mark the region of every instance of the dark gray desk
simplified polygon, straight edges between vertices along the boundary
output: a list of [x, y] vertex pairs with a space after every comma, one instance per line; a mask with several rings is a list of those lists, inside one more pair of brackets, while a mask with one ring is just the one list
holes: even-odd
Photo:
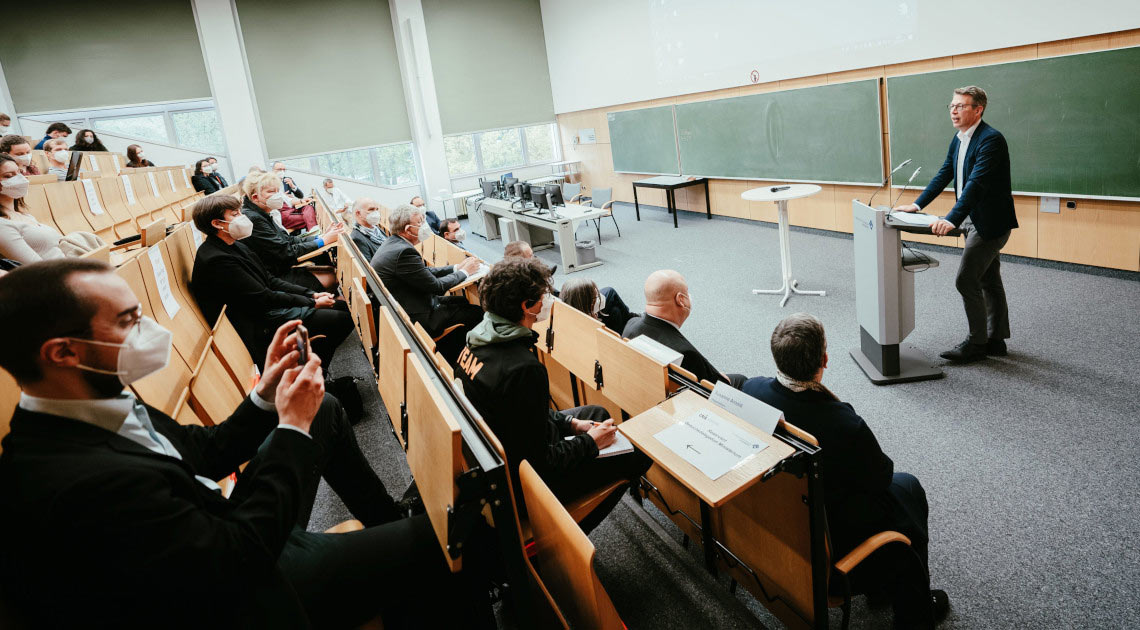
[[674, 228], [678, 227], [677, 214], [674, 191], [687, 186], [704, 185], [706, 196], [706, 208], [707, 218], [711, 220], [711, 204], [707, 178], [696, 178], [692, 179], [676, 176], [658, 176], [633, 182], [633, 193], [637, 220], [640, 221], [640, 214], [637, 193], [638, 187], [665, 190], [668, 210], [673, 216]]

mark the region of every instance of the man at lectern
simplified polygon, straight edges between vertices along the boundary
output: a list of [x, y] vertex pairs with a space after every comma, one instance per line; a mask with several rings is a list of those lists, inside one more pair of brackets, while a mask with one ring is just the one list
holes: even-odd
[[1000, 251], [1008, 241], [1012, 229], [1018, 227], [1011, 190], [1010, 159], [1006, 140], [1000, 132], [981, 120], [988, 101], [985, 91], [976, 85], [954, 89], [952, 100], [948, 107], [952, 124], [958, 131], [952, 140], [943, 166], [914, 203], [895, 207], [897, 211], [915, 212], [925, 207], [940, 194], [951, 180], [955, 182], [956, 203], [946, 217], [931, 224], [934, 235], [943, 236], [955, 228], [961, 228], [965, 236], [965, 247], [956, 279], [956, 287], [963, 299], [969, 327], [969, 337], [955, 348], [941, 353], [942, 357], [954, 362], [969, 363], [990, 356], [1003, 356], [1007, 353], [1005, 340], [1010, 337], [1007, 301], [1000, 274]]

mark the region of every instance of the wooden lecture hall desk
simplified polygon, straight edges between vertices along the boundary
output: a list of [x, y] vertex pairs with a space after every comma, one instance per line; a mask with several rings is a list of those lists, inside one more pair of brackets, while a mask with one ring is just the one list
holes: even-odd
[[637, 192], [638, 187], [646, 188], [661, 189], [665, 191], [668, 211], [673, 215], [674, 228], [678, 227], [676, 203], [675, 198], [675, 190], [689, 186], [704, 185], [706, 196], [706, 208], [707, 218], [711, 220], [711, 204], [707, 178], [695, 178], [691, 179], [684, 177], [663, 175], [633, 182], [633, 193], [637, 220], [640, 221], [640, 213]]
[[558, 235], [557, 244], [560, 249], [563, 268], [569, 273], [600, 265], [601, 261], [581, 263], [575, 244], [575, 231], [580, 223], [608, 216], [608, 210], [573, 204], [557, 207], [550, 211], [541, 211], [521, 208], [506, 199], [487, 198], [470, 204], [488, 215], [483, 226], [487, 240], [499, 238], [498, 224], [492, 217], [497, 216], [516, 221], [519, 225], [519, 238], [527, 242], [536, 250], [554, 247], [554, 233]]

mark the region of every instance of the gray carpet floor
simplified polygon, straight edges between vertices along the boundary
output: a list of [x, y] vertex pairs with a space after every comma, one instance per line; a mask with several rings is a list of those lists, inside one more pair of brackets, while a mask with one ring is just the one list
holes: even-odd
[[[752, 295], [752, 288], [775, 288], [780, 278], [778, 235], [774, 226], [681, 212], [678, 230], [662, 209], [643, 209], [641, 222], [635, 221], [632, 205], [614, 206], [622, 238], [607, 221], [597, 253], [604, 265], [577, 273], [617, 290], [634, 311], [643, 309], [642, 282], [653, 269], [674, 268], [687, 277], [695, 309], [683, 332], [721, 371], [770, 376], [775, 372], [767, 341], [777, 321], [801, 310], [818, 316], [827, 328], [830, 361], [823, 382], [864, 417], [898, 470], [915, 474], [925, 486], [930, 504], [930, 569], [933, 585], [949, 591], [952, 609], [942, 628], [1119, 628], [1140, 626], [1137, 604], [1140, 580], [1140, 355], [1140, 285], [1136, 274], [1092, 273], [1064, 265], [1041, 265], [1005, 258], [1001, 266], [1011, 310], [1010, 355], [966, 366], [947, 366], [942, 380], [878, 387], [868, 381], [847, 353], [858, 344], [851, 238], [793, 228], [791, 238], [793, 270], [802, 288], [827, 290], [826, 297], [794, 296], [782, 310], [777, 296]], [[597, 570], [629, 628], [781, 628], [743, 588], [734, 595], [703, 572], [696, 545], [682, 549], [678, 530], [648, 503], [643, 510], [627, 498], [591, 536], [598, 549]], [[959, 256], [955, 251], [925, 248], [943, 264], [916, 276], [916, 329], [907, 339], [932, 357], [966, 337], [965, 316], [953, 283]], [[394, 496], [400, 495], [411, 479], [375, 389], [363, 392], [369, 417], [356, 428], [361, 445]], [[311, 528], [317, 530], [349, 517], [342, 504], [322, 485]], [[334, 376], [368, 374], [362, 351], [350, 337], [331, 365]], [[890, 611], [869, 611], [857, 597], [851, 622], [854, 628], [890, 627]], [[503, 243], [471, 235], [464, 245], [490, 262], [500, 259]], [[559, 262], [557, 249], [537, 253], [551, 265]], [[593, 227], [583, 227], [579, 237], [596, 238]], [[567, 279], [560, 267], [555, 285]]]

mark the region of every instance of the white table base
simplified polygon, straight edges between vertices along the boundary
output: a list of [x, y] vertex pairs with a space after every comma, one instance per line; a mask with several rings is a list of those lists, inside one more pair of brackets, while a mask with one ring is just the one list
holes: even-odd
[[798, 281], [792, 277], [789, 241], [789, 222], [787, 206], [787, 200], [776, 201], [778, 208], [778, 225], [781, 254], [783, 285], [777, 289], [753, 289], [752, 294], [767, 294], [784, 295], [779, 306], [784, 307], [792, 294], [818, 296], [825, 296], [827, 291], [816, 291], [802, 290], [798, 288]]

